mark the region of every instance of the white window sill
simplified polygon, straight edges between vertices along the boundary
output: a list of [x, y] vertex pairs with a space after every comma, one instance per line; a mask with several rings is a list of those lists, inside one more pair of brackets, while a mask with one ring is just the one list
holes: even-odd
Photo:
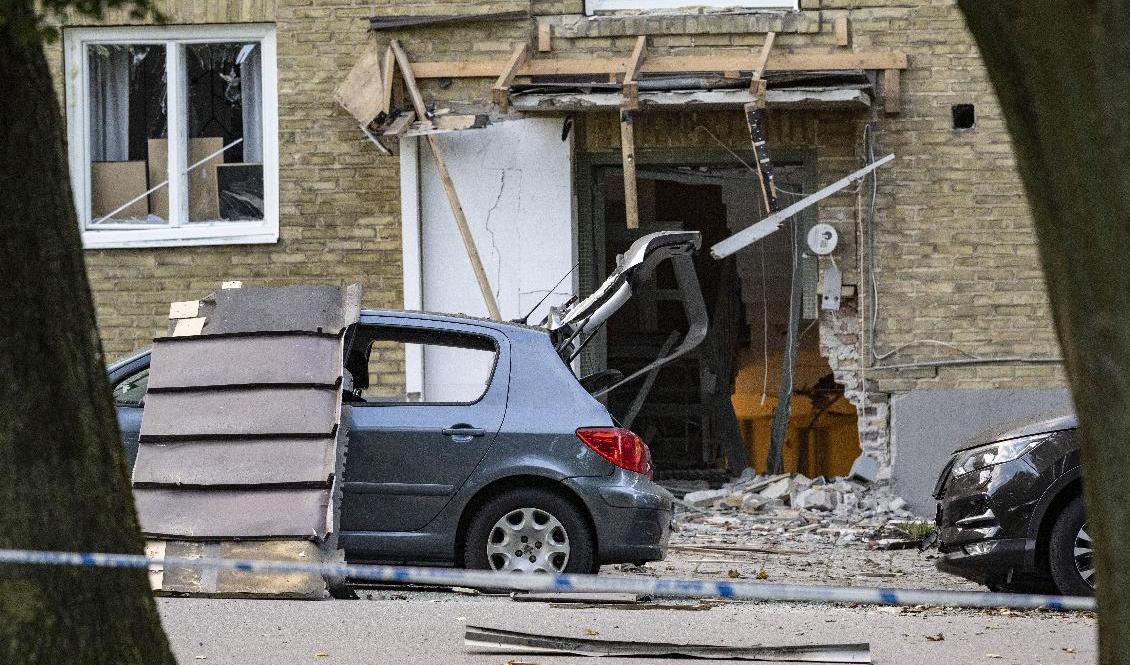
[[108, 249], [253, 244], [276, 244], [279, 237], [277, 226], [262, 224], [224, 224], [220, 225], [202, 225], [198, 227], [183, 227], [152, 229], [111, 229], [87, 230], [82, 233], [83, 249]]
[[799, 12], [799, 0], [585, 0], [585, 11], [586, 15], [611, 16], [661, 14], [670, 14], [691, 16], [698, 15], [753, 13], [760, 12]]

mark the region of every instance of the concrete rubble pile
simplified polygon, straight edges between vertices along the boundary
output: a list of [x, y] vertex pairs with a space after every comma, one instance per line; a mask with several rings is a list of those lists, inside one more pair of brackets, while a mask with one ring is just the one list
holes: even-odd
[[706, 485], [705, 481], [668, 483], [683, 509], [678, 521], [680, 525], [692, 531], [719, 528], [736, 535], [746, 531], [750, 537], [779, 536], [769, 539], [781, 542], [835, 542], [839, 545], [867, 540], [883, 548], [910, 535], [899, 537], [899, 526], [909, 522], [922, 521], [909, 512], [906, 501], [895, 495], [889, 485], [870, 482], [860, 475], [827, 479], [822, 477], [810, 478], [800, 474], [758, 475], [749, 468], [738, 478], [718, 489], [697, 488]]

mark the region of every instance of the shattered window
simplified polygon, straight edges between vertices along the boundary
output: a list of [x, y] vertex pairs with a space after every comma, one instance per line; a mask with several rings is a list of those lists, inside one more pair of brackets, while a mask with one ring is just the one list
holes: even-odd
[[115, 404], [121, 406], [138, 406], [146, 393], [149, 376], [149, 368], [146, 368], [127, 377], [113, 387], [113, 399]]
[[188, 217], [190, 222], [261, 220], [263, 216], [263, 159], [261, 121], [261, 69], [260, 46], [255, 43], [219, 43], [186, 45], [184, 61], [187, 96], [188, 158], [190, 171], [188, 177]]
[[212, 238], [239, 238], [233, 242], [275, 242], [278, 236], [277, 115], [273, 26], [218, 25], [214, 26], [83, 28], [66, 31], [68, 134], [74, 189], [86, 246], [133, 246], [151, 244], [210, 244]]
[[166, 47], [162, 45], [93, 44], [88, 47], [88, 144], [90, 185], [88, 201], [91, 226], [114, 224], [166, 225], [168, 221], [167, 199], [163, 210], [153, 206], [149, 183], [153, 176], [149, 152], [152, 145], [167, 143]]
[[[485, 393], [492, 377], [498, 351], [490, 337], [446, 331], [385, 326], [362, 326], [351, 346], [345, 369], [346, 398], [356, 402], [385, 403], [393, 402], [446, 403], [471, 403], [480, 399]], [[425, 382], [422, 393], [406, 393], [405, 358], [412, 352], [422, 353], [424, 363], [446, 369], [440, 378]]]

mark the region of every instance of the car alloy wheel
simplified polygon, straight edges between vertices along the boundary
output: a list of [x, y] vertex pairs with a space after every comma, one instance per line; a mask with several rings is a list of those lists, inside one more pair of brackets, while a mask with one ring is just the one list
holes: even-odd
[[1051, 578], [1060, 594], [1085, 596], [1094, 594], [1096, 582], [1091, 537], [1087, 529], [1087, 517], [1082, 497], [1078, 496], [1069, 501], [1054, 519], [1047, 543], [1048, 567]]
[[490, 530], [486, 546], [487, 559], [492, 570], [510, 572], [554, 574], [564, 572], [569, 561], [570, 545], [568, 534], [562, 522], [546, 511], [531, 507], [523, 507], [511, 511], [498, 520]]
[[1079, 529], [1075, 539], [1073, 551], [1073, 557], [1076, 569], [1084, 581], [1093, 589], [1095, 585], [1094, 581], [1095, 569], [1093, 557], [1093, 547], [1091, 538], [1087, 532], [1087, 523], [1084, 523]]

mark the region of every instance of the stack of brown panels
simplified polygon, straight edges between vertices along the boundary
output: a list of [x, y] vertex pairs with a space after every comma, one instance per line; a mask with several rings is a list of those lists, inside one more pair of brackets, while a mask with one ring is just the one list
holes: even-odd
[[[343, 340], [347, 327], [359, 318], [360, 288], [306, 286], [281, 288], [225, 288], [198, 302], [174, 303], [170, 315], [172, 336], [155, 339], [133, 485], [142, 531], [150, 541], [150, 552], [167, 556], [284, 559], [310, 562], [338, 560], [335, 529], [346, 437], [341, 405]], [[226, 596], [325, 597], [327, 583], [318, 575], [276, 575], [190, 568], [150, 572], [156, 591]]]

